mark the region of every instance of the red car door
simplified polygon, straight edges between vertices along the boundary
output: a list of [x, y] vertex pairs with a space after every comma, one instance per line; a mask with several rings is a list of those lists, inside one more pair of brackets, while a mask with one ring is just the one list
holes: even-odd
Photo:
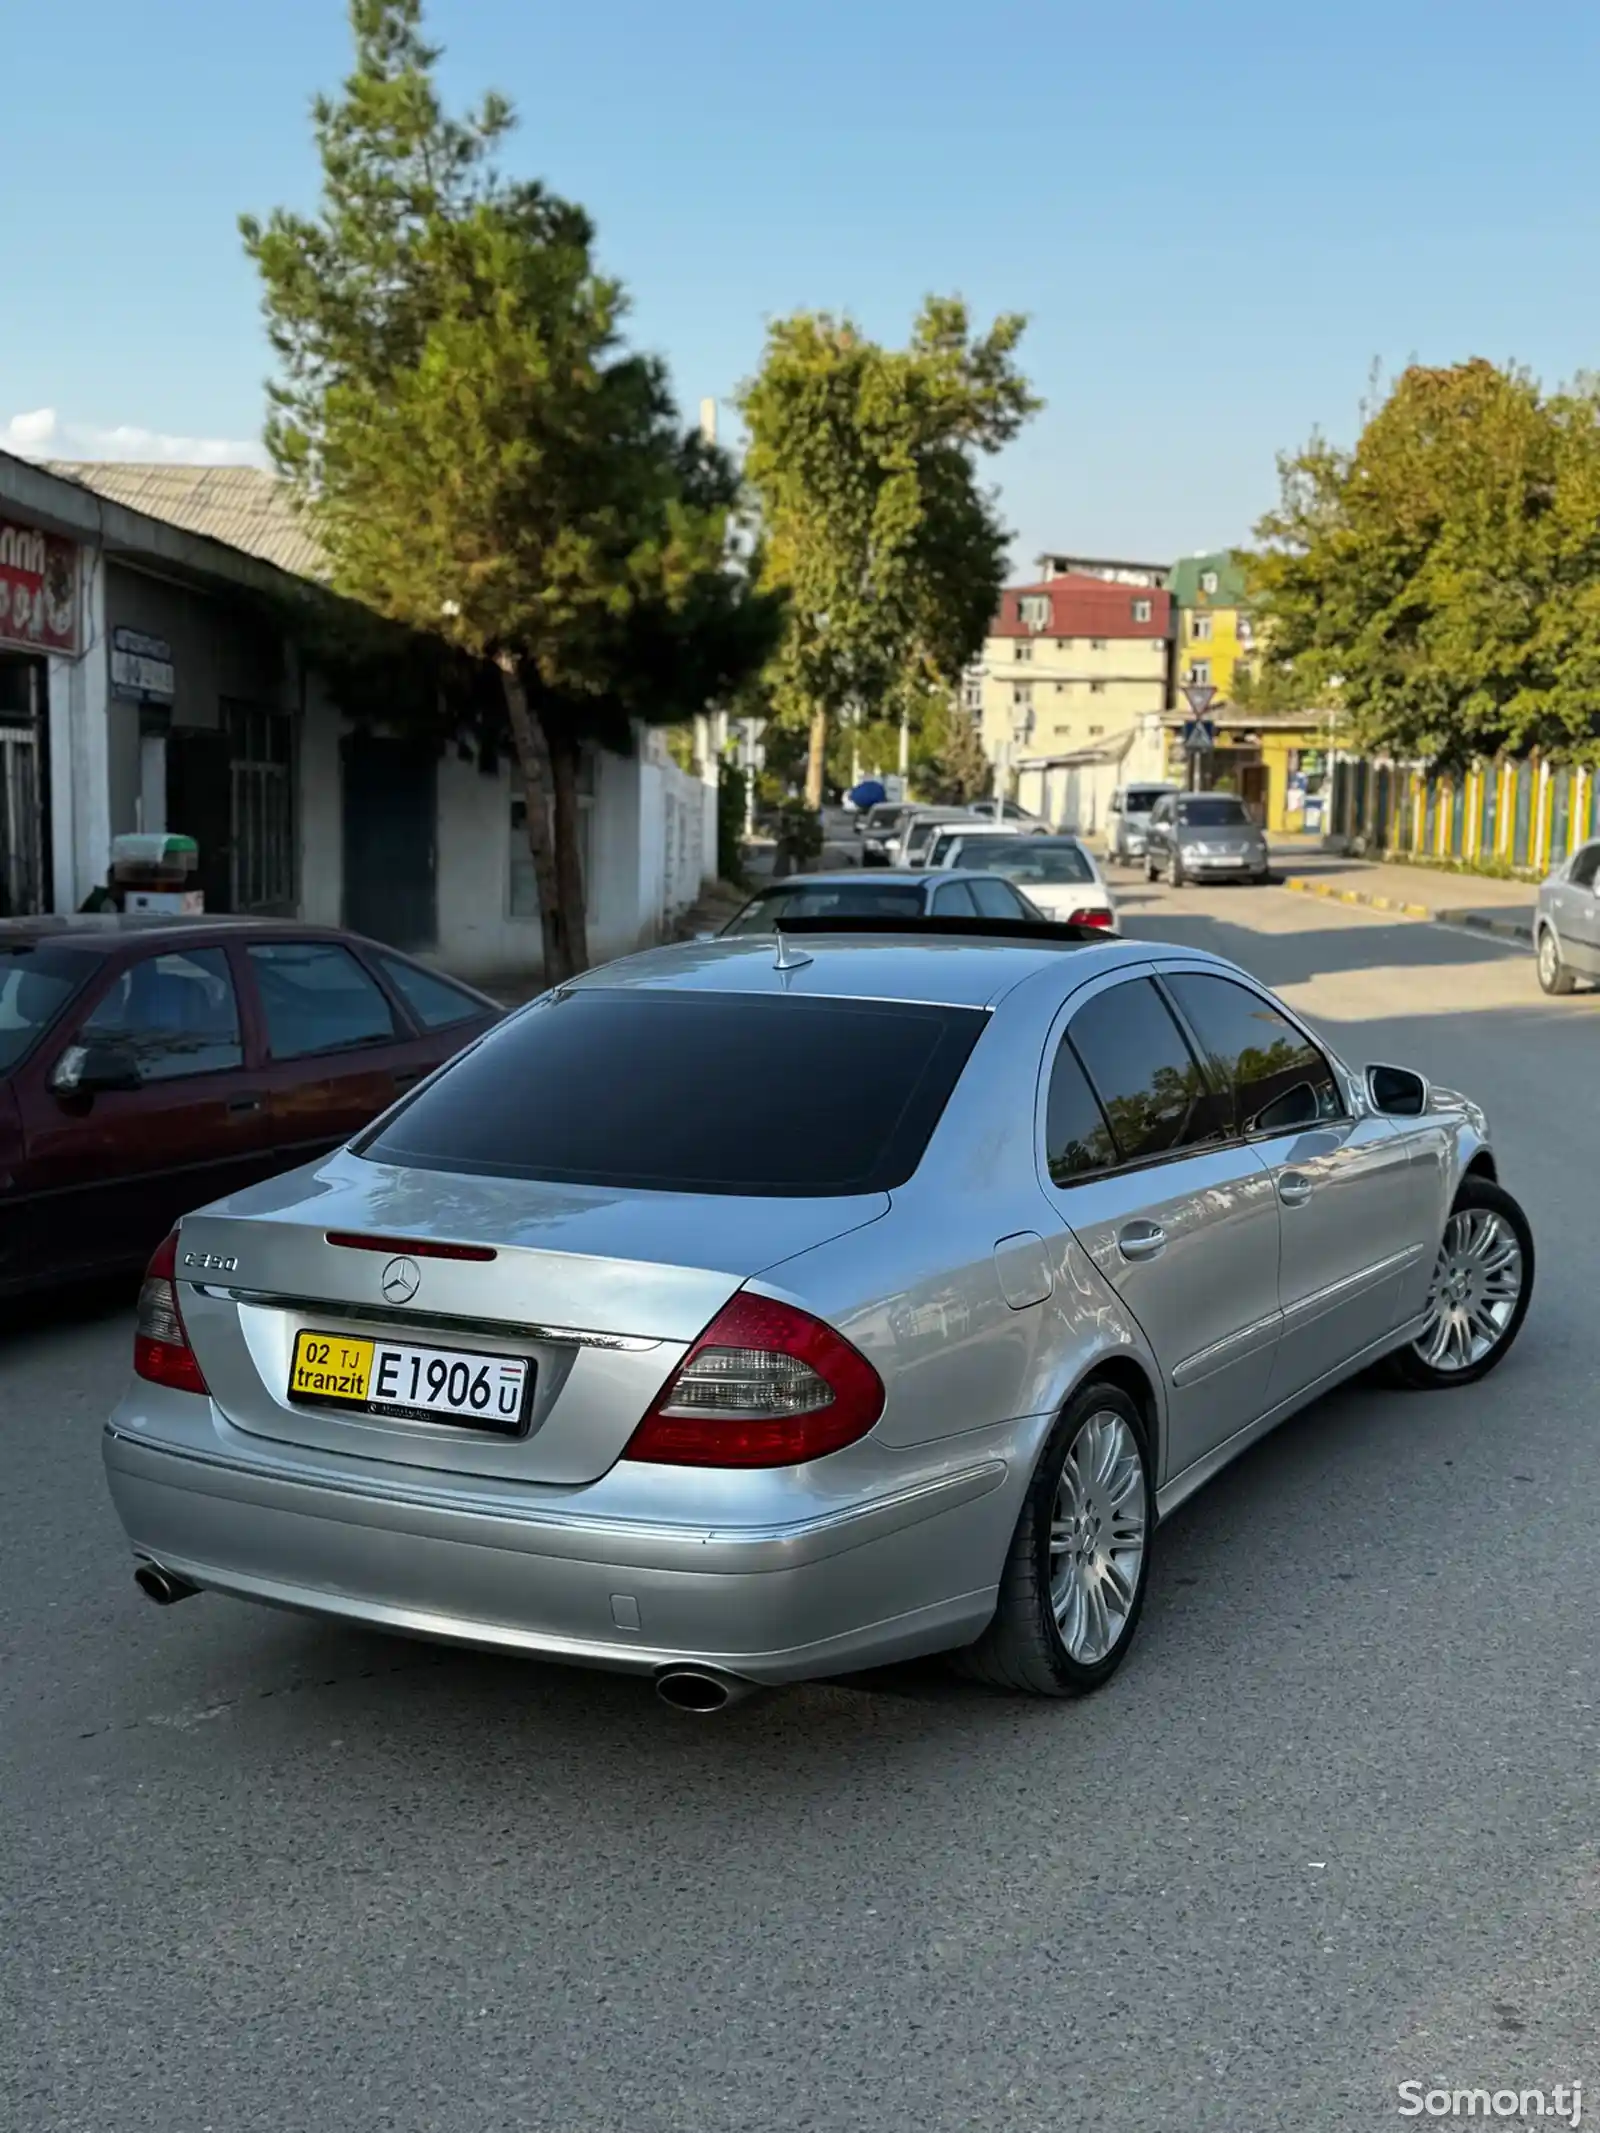
[[[273, 1162], [262, 1079], [252, 1068], [230, 960], [223, 947], [162, 944], [115, 961], [29, 1062], [18, 1080], [30, 1257], [37, 1255], [37, 1273], [108, 1270], [145, 1258], [180, 1215], [268, 1174]], [[95, 1077], [120, 1068], [125, 1084], [110, 1086]]]
[[261, 1030], [270, 1133], [279, 1170], [317, 1159], [355, 1134], [394, 1101], [404, 1054], [417, 1035], [357, 954], [345, 943], [322, 936], [251, 940], [242, 950], [241, 962], [251, 1013]]

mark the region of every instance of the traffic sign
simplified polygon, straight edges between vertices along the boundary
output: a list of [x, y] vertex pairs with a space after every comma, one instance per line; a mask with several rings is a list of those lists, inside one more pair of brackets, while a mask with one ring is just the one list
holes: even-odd
[[1203, 719], [1217, 695], [1216, 686], [1209, 684], [1186, 684], [1182, 691], [1194, 719]]
[[1210, 752], [1215, 747], [1215, 729], [1212, 721], [1197, 717], [1185, 722], [1182, 733], [1182, 745], [1187, 752], [1194, 754]]

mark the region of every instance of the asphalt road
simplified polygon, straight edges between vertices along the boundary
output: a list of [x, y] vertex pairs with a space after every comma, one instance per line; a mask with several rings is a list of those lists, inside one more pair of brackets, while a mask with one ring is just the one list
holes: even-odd
[[1397, 2124], [1398, 2082], [1519, 2088], [1588, 2078], [1600, 2110], [1596, 1594], [1600, 1557], [1594, 1239], [1600, 1136], [1600, 998], [1541, 999], [1528, 958], [1493, 942], [1261, 889], [1149, 891], [1128, 881], [1128, 929], [1221, 947], [1285, 990], [1354, 1059], [1408, 1060], [1484, 1099], [1542, 1247], [1538, 1293], [1519, 1348], [1495, 1379], [1454, 1396], [1347, 1389], [1276, 1434], [1164, 1528], [1138, 1650], [1111, 1689], [1083, 1705], [1020, 1704], [949, 1681], [936, 1665], [755, 1701], [712, 1723], [678, 1718], [629, 1681], [443, 1652], [205, 1598], [163, 1613], [137, 1598], [99, 1476], [98, 1431], [126, 1365], [125, 1302], [70, 1299], [0, 1337], [0, 1609], [5, 1667], [0, 1675], [0, 2125], [24, 2133], [367, 2133], [755, 2133], [755, 2129], [1371, 2129]]

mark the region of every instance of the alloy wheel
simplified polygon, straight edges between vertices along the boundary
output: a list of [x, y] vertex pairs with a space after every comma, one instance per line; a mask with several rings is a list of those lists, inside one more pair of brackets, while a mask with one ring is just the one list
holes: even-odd
[[1468, 1370], [1483, 1361], [1504, 1335], [1516, 1310], [1524, 1279], [1523, 1255], [1515, 1230], [1505, 1216], [1491, 1209], [1469, 1208], [1454, 1213], [1447, 1224], [1434, 1273], [1424, 1328], [1414, 1345], [1414, 1352], [1427, 1367], [1445, 1374]]
[[1106, 1659], [1125, 1634], [1139, 1589], [1148, 1525], [1144, 1470], [1136, 1440], [1126, 1418], [1112, 1409], [1101, 1409], [1088, 1416], [1072, 1441], [1057, 1488], [1049, 1540], [1051, 1601], [1057, 1627], [1070, 1659], [1090, 1667]]

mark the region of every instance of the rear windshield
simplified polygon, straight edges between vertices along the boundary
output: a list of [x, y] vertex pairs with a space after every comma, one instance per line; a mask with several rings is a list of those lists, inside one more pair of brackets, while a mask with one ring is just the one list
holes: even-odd
[[1249, 818], [1241, 801], [1224, 797], [1183, 799], [1177, 806], [1177, 819], [1186, 826], [1203, 828], [1247, 826]]
[[708, 1194], [823, 1197], [890, 1190], [911, 1176], [986, 1019], [981, 1010], [889, 1002], [580, 988], [548, 997], [463, 1056], [357, 1148], [372, 1160], [429, 1170], [629, 1189]]
[[1017, 883], [1066, 884], [1090, 882], [1095, 879], [1093, 868], [1081, 848], [1075, 845], [1048, 845], [1012, 838], [990, 856], [977, 863]]
[[771, 933], [780, 917], [788, 922], [833, 917], [881, 917], [897, 919], [919, 915], [923, 906], [923, 890], [915, 884], [862, 884], [821, 885], [774, 891], [753, 901], [723, 929], [726, 936]]
[[43, 945], [19, 947], [0, 947], [0, 1075], [16, 1066], [97, 967], [97, 959], [81, 952]]

